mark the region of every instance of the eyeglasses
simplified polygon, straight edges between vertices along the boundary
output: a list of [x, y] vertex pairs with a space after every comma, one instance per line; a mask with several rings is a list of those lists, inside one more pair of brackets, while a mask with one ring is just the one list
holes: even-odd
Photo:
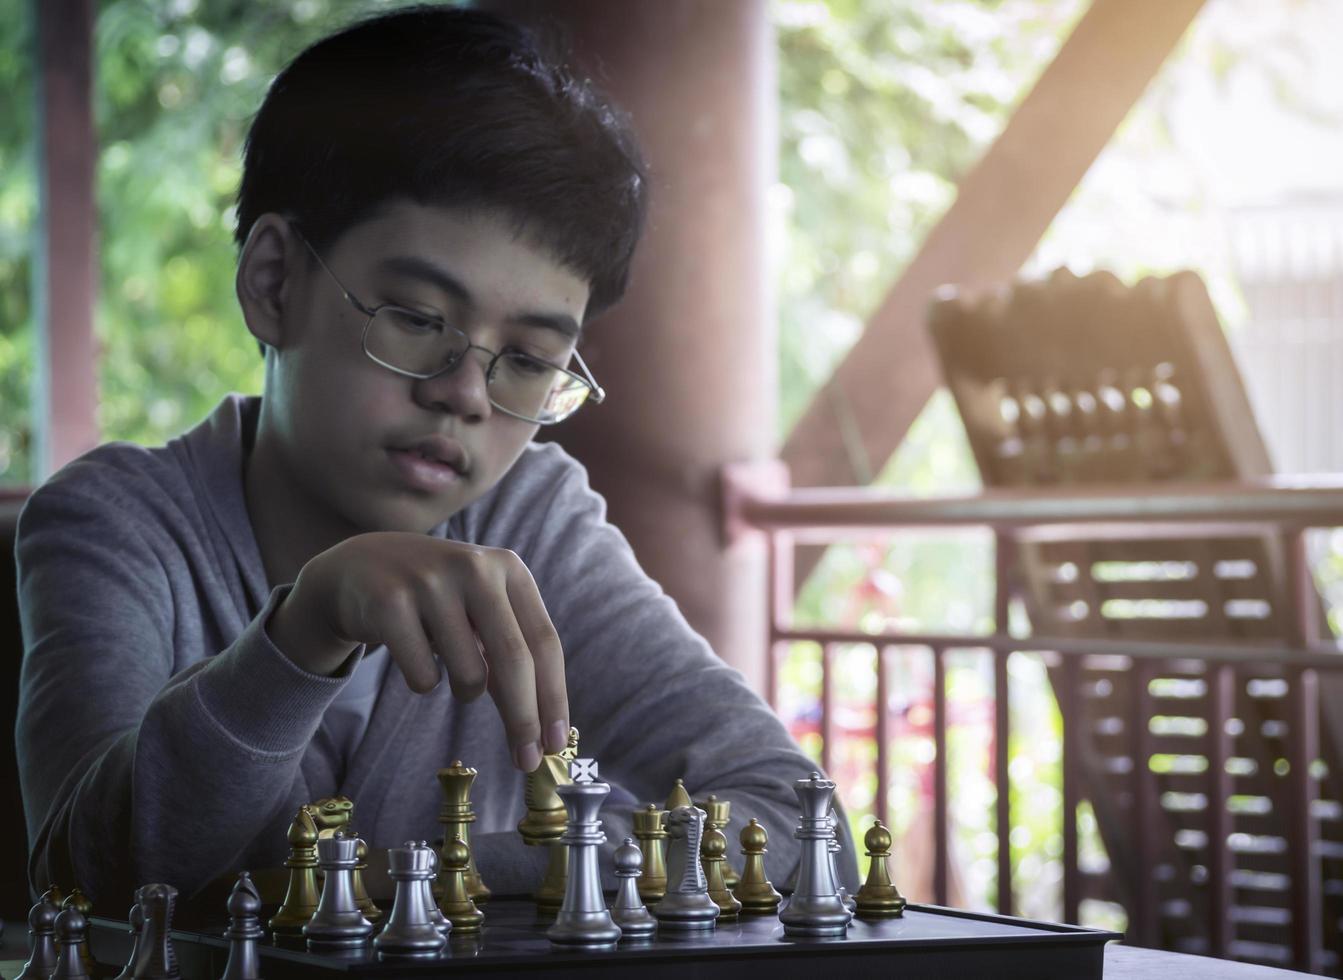
[[349, 292], [303, 235], [295, 228], [295, 233], [354, 308], [367, 317], [362, 334], [362, 350], [371, 360], [395, 373], [418, 379], [429, 379], [453, 370], [471, 349], [491, 355], [486, 371], [486, 394], [492, 406], [510, 416], [535, 424], [552, 425], [564, 420], [589, 401], [599, 405], [606, 395], [576, 350], [572, 356], [582, 375], [519, 350], [495, 351], [472, 343], [465, 332], [430, 314], [391, 304], [369, 308]]

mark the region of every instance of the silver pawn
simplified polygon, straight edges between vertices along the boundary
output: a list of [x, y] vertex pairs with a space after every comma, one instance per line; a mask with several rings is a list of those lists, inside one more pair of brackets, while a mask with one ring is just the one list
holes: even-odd
[[48, 894], [44, 894], [40, 900], [32, 907], [28, 916], [30, 955], [17, 980], [47, 980], [56, 968], [58, 953], [54, 938], [54, 924], [61, 910], [51, 899]]
[[446, 943], [446, 938], [430, 918], [424, 892], [434, 875], [433, 850], [408, 840], [401, 848], [388, 849], [388, 875], [396, 884], [393, 906], [383, 930], [372, 943], [381, 953], [402, 954], [424, 954], [438, 952]]
[[137, 889], [135, 893], [135, 903], [131, 908], [128, 915], [128, 923], [129, 931], [133, 938], [131, 952], [123, 971], [114, 978], [114, 980], [134, 980], [136, 969], [142, 953], [141, 941], [144, 930], [145, 919], [141, 905], [142, 889]]
[[452, 929], [452, 924], [441, 910], [438, 903], [434, 898], [432, 889], [433, 881], [437, 880], [441, 863], [441, 858], [437, 851], [429, 847], [428, 842], [422, 840], [418, 842], [418, 848], [430, 850], [434, 877], [428, 881], [422, 883], [421, 888], [428, 918], [443, 937], [447, 938]]
[[842, 848], [837, 835], [838, 820], [837, 815], [832, 806], [828, 815], [828, 822], [832, 836], [828, 846], [831, 875], [837, 886], [837, 892], [845, 906], [852, 912], [856, 910], [856, 901], [847, 891], [847, 889], [840, 880], [837, 868], [837, 857]]
[[339, 830], [332, 836], [317, 841], [318, 865], [326, 872], [317, 910], [302, 930], [310, 948], [337, 948], [358, 946], [368, 942], [374, 927], [361, 912], [354, 897], [352, 877], [357, 860], [358, 837], [347, 837]]
[[813, 771], [808, 779], [798, 779], [794, 786], [801, 810], [800, 824], [794, 835], [803, 845], [796, 887], [787, 907], [779, 913], [787, 936], [841, 936], [845, 934], [853, 915], [841, 899], [834, 873], [829, 845], [834, 836], [829, 820], [829, 811], [836, 784]]
[[176, 980], [179, 976], [174, 945], [171, 936], [171, 924], [178, 893], [175, 887], [162, 883], [144, 885], [137, 893], [144, 921], [141, 931], [138, 961], [134, 965], [133, 977], [137, 980]]
[[632, 837], [625, 837], [623, 844], [614, 853], [614, 873], [618, 880], [617, 896], [611, 908], [611, 918], [622, 931], [622, 938], [643, 938], [654, 934], [658, 921], [648, 912], [638, 892], [637, 880], [641, 875], [643, 864], [643, 853]]
[[91, 976], [86, 970], [80, 954], [80, 945], [83, 941], [87, 931], [88, 923], [86, 917], [76, 908], [72, 906], [62, 910], [55, 920], [54, 927], [55, 939], [59, 948], [55, 968], [50, 975], [53, 980], [91, 980]]
[[230, 921], [223, 935], [230, 942], [228, 959], [221, 980], [261, 980], [260, 963], [257, 941], [265, 935], [258, 921], [261, 903], [258, 891], [248, 872], [243, 871], [239, 875], [227, 902], [227, 909]]
[[597, 765], [591, 760], [575, 760], [571, 765], [571, 775], [577, 781], [555, 787], [567, 812], [566, 830], [559, 841], [568, 848], [569, 866], [563, 903], [547, 934], [553, 944], [563, 947], [597, 948], [614, 946], [621, 936], [621, 931], [606, 908], [598, 866], [598, 846], [606, 840], [598, 814], [611, 786], [597, 780]]
[[710, 897], [700, 861], [700, 851], [706, 812], [692, 805], [677, 807], [669, 811], [665, 823], [668, 836], [667, 867], [668, 880], [666, 894], [651, 910], [661, 930], [689, 931], [712, 930], [721, 909]]

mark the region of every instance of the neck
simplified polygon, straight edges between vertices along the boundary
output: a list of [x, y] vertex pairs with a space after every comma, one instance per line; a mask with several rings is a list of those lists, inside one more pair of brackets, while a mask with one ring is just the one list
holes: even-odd
[[267, 419], [264, 400], [255, 441], [244, 466], [244, 487], [246, 504], [268, 583], [271, 587], [294, 582], [304, 565], [313, 557], [357, 532], [319, 500], [313, 498], [291, 472]]

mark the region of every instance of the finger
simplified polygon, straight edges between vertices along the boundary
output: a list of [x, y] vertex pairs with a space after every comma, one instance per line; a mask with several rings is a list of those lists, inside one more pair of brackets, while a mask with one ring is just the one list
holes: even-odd
[[421, 623], [413, 599], [399, 598], [380, 603], [368, 616], [377, 635], [386, 646], [393, 661], [398, 666], [412, 692], [424, 694], [436, 687], [441, 678], [440, 666]]
[[466, 703], [477, 699], [486, 689], [487, 675], [486, 666], [477, 638], [461, 602], [455, 598], [437, 596], [423, 605], [426, 610], [424, 625], [434, 651], [446, 669], [453, 696]]
[[511, 606], [533, 659], [538, 714], [546, 753], [557, 753], [564, 749], [568, 740], [569, 716], [564, 656], [561, 642], [533, 577], [520, 558], [510, 569], [507, 584]]
[[541, 751], [540, 740], [541, 732], [537, 706], [533, 658], [510, 605], [503, 576], [494, 580], [481, 582], [469, 593], [467, 613], [482, 641], [488, 673], [488, 685], [504, 724], [515, 765], [525, 771], [533, 771], [540, 763]]

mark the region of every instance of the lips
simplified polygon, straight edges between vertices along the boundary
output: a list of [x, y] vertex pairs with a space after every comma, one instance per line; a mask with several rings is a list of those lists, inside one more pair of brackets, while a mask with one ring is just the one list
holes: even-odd
[[430, 435], [406, 444], [395, 447], [399, 451], [419, 456], [432, 463], [437, 463], [452, 469], [460, 476], [466, 475], [468, 469], [466, 453], [460, 443], [441, 435]]
[[464, 449], [460, 444], [444, 436], [432, 435], [397, 446], [392, 446], [386, 451], [405, 485], [418, 492], [431, 494], [443, 491], [459, 482], [469, 474], [469, 462]]

